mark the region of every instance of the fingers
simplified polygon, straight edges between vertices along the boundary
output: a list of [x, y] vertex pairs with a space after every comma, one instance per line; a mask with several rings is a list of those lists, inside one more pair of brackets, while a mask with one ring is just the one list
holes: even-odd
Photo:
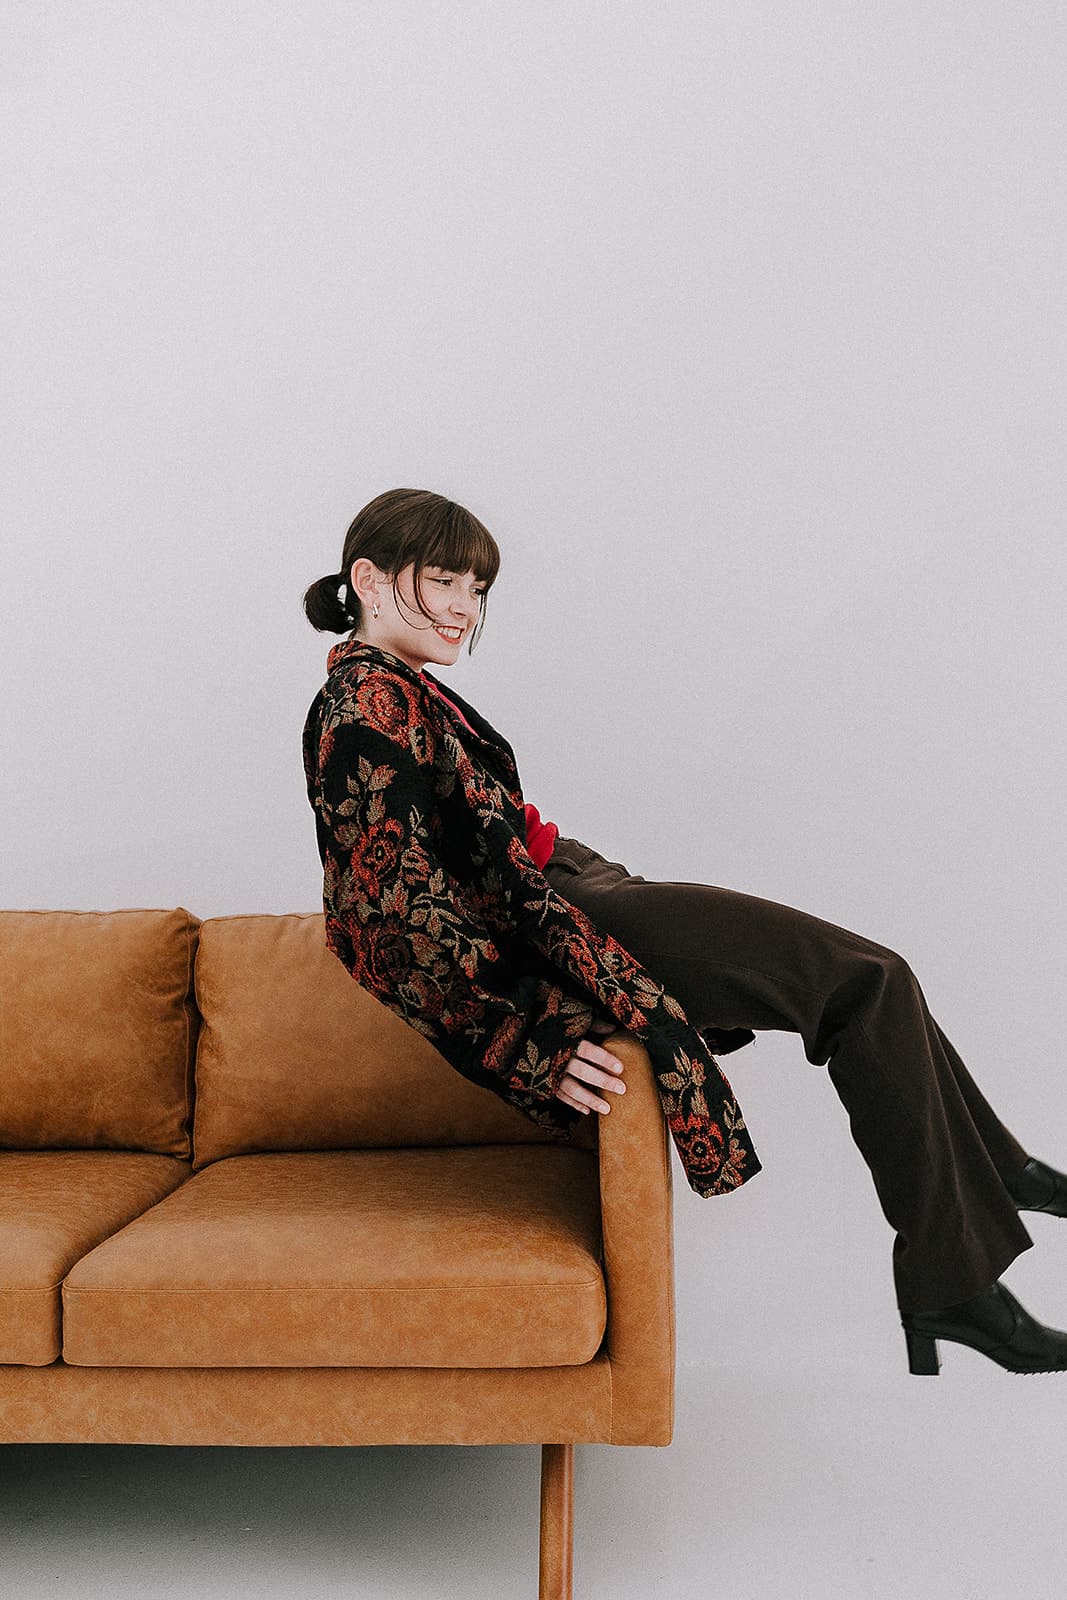
[[606, 1103], [599, 1101], [578, 1085], [576, 1081], [566, 1074], [556, 1092], [556, 1096], [582, 1113], [587, 1114], [594, 1109], [603, 1114], [608, 1112], [610, 1108]]
[[[592, 1109], [603, 1115], [610, 1111], [610, 1104], [585, 1087], [586, 1083], [606, 1088], [615, 1093], [625, 1093], [625, 1085], [621, 1078], [623, 1063], [602, 1048], [583, 1038], [578, 1047], [579, 1051], [584, 1050], [584, 1054], [576, 1054], [569, 1064], [556, 1092], [558, 1097], [586, 1114]], [[594, 1060], [600, 1062], [602, 1066], [593, 1065]]]
[[[557, 1096], [584, 1113], [594, 1110], [601, 1114], [610, 1112], [610, 1104], [600, 1099], [568, 1074], [565, 1074], [557, 1091]], [[610, 1087], [620, 1093], [625, 1092], [625, 1085], [613, 1082]]]
[[[568, 1070], [592, 1083], [601, 1084], [609, 1081], [607, 1074], [620, 1074], [623, 1069], [623, 1063], [609, 1051], [584, 1038], [579, 1042], [574, 1059], [569, 1065]], [[607, 1071], [600, 1071], [591, 1063], [597, 1063]]]

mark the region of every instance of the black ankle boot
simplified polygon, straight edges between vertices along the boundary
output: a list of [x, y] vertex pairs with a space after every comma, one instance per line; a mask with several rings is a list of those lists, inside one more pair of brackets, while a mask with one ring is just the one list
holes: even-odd
[[935, 1312], [900, 1312], [906, 1338], [910, 1373], [921, 1375], [938, 1375], [940, 1365], [936, 1340], [942, 1338], [970, 1346], [1011, 1372], [1032, 1373], [1067, 1370], [1067, 1332], [1049, 1328], [1034, 1319], [1002, 1283], [997, 1282], [970, 1300]]
[[1018, 1179], [1007, 1186], [1018, 1210], [1043, 1211], [1058, 1216], [1067, 1216], [1067, 1174], [1059, 1172], [1036, 1159], [1030, 1158]]

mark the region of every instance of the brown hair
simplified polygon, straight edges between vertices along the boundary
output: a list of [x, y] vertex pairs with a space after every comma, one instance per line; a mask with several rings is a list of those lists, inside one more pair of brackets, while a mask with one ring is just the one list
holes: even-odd
[[[423, 568], [434, 565], [461, 575], [472, 570], [481, 583], [491, 586], [500, 570], [500, 550], [486, 527], [466, 508], [431, 491], [398, 488], [384, 492], [363, 507], [350, 524], [344, 542], [340, 572], [315, 580], [304, 593], [303, 606], [310, 624], [318, 630], [342, 632], [360, 627], [363, 607], [350, 582], [351, 565], [362, 556], [368, 558], [391, 579], [395, 600], [397, 574], [410, 563], [415, 563], [412, 575], [416, 604], [423, 615], [433, 620], [422, 602], [420, 582]], [[470, 637], [469, 654], [484, 623], [486, 598], [482, 596], [480, 622]]]

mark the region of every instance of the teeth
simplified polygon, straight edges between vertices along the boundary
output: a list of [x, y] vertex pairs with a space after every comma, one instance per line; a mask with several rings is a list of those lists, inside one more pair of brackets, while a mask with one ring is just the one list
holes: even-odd
[[457, 628], [453, 629], [449, 629], [442, 627], [437, 627], [435, 631], [450, 639], [454, 639], [461, 636], [462, 630]]

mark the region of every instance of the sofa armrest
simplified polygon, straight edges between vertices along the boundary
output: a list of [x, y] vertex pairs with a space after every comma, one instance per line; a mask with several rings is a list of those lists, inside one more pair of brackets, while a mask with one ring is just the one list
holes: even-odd
[[589, 1112], [598, 1118], [599, 1175], [604, 1263], [608, 1304], [606, 1342], [612, 1377], [612, 1443], [669, 1445], [673, 1430], [675, 1359], [674, 1251], [671, 1143], [648, 1053], [637, 1037], [620, 1030], [599, 1041], [624, 1063], [625, 1095], [606, 1094], [612, 1109], [607, 1113]]

